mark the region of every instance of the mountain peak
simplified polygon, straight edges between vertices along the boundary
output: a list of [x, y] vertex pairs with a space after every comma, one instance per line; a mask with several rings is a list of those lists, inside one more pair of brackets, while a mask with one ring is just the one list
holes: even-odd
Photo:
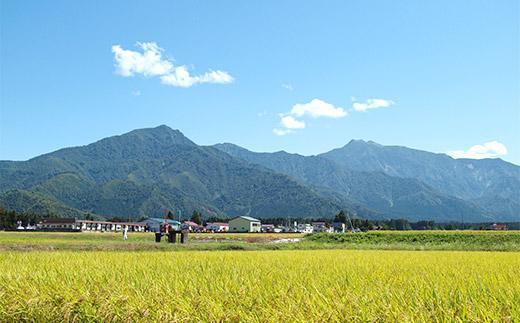
[[177, 131], [181, 132], [179, 130], [175, 130], [164, 124], [162, 124], [153, 128], [150, 129], [153, 129], [163, 131]]
[[353, 139], [349, 141], [344, 147], [351, 146], [363, 146], [367, 145], [382, 146], [382, 145], [378, 143], [371, 140], [366, 141], [362, 139]]
[[137, 129], [127, 133], [121, 135], [122, 137], [131, 136], [135, 136], [142, 140], [151, 140], [165, 143], [166, 144], [172, 144], [191, 145], [189, 146], [196, 145], [192, 141], [185, 136], [182, 132], [176, 129], [173, 129], [168, 126], [163, 124], [153, 128], [147, 128]]

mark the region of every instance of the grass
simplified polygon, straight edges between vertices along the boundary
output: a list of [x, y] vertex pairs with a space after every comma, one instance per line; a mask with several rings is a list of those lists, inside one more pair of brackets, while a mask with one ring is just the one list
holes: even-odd
[[298, 322], [392, 321], [397, 322], [428, 321], [442, 322], [453, 321], [516, 321], [520, 316], [520, 253], [515, 252], [399, 251], [319, 250], [243, 251], [143, 252], [58, 251], [52, 252], [3, 252], [0, 258], [0, 322], [31, 321], [35, 322], [88, 321], [96, 322], [161, 321], [200, 322], [211, 321]]
[[91, 251], [135, 251], [158, 250], [170, 251], [181, 250], [239, 250], [278, 249], [276, 245], [269, 242], [286, 238], [303, 238], [302, 234], [266, 234], [244, 233], [236, 234], [232, 233], [220, 234], [199, 234], [195, 233], [189, 235], [190, 243], [186, 245], [166, 243], [166, 237], [163, 238], [161, 243], [155, 243], [155, 237], [153, 233], [129, 233], [128, 241], [122, 241], [122, 233], [102, 232], [75, 232], [71, 233], [47, 232], [0, 232], [0, 251], [51, 251], [68, 250]]
[[[154, 235], [150, 233], [129, 233], [129, 241], [123, 241], [121, 233], [95, 232], [69, 233], [20, 232], [0, 232], [0, 251], [43, 251], [70, 250], [99, 251], [142, 251], [223, 250], [260, 250], [297, 249], [373, 249], [396, 250], [425, 250], [520, 251], [520, 231], [506, 231], [502, 232], [484, 231], [389, 231], [379, 232], [375, 231], [370, 233], [342, 234], [316, 234], [305, 236], [298, 234], [232, 234], [190, 234], [190, 241], [189, 245], [169, 244], [164, 240], [159, 244], [154, 242]], [[303, 238], [301, 242], [294, 243], [274, 244], [274, 241], [287, 238]]]
[[462, 250], [467, 251], [472, 250], [495, 251], [520, 251], [520, 231], [471, 231], [374, 231], [366, 233], [350, 234], [328, 234], [320, 233], [311, 235], [306, 238], [306, 242], [311, 242], [326, 248], [369, 249], [412, 250]]

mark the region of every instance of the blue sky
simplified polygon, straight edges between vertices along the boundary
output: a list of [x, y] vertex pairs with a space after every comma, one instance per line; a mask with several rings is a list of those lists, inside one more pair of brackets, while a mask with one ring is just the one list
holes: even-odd
[[309, 155], [342, 146], [352, 139], [372, 140], [383, 144], [402, 145], [435, 152], [450, 152], [455, 156], [497, 156], [520, 165], [520, 122], [519, 1], [264, 1], [255, 3], [234, 1], [26, 1], [1, 0], [1, 66], [0, 159], [23, 160], [64, 147], [81, 145], [135, 129], [165, 124], [180, 131], [199, 144], [231, 142], [256, 151], [284, 150]]

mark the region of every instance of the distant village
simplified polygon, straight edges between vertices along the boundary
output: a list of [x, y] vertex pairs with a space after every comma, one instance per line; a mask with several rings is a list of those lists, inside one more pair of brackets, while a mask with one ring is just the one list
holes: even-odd
[[126, 221], [120, 218], [113, 218], [112, 220], [96, 219], [89, 214], [84, 218], [61, 217], [31, 213], [20, 213], [0, 208], [0, 230], [21, 231], [60, 231], [79, 232], [83, 231], [108, 232], [128, 231], [133, 232], [163, 232], [166, 226], [169, 230], [202, 233], [300, 233], [307, 234], [317, 232], [337, 233], [348, 232], [361, 232], [379, 230], [500, 230], [520, 230], [520, 222], [498, 223], [494, 222], [482, 223], [437, 223], [433, 221], [424, 221], [410, 222], [405, 219], [372, 220], [353, 217], [346, 212], [342, 211], [330, 218], [265, 218], [261, 219], [249, 216], [237, 216], [231, 219], [221, 218], [204, 218], [200, 212], [194, 211], [190, 218], [181, 220], [179, 211], [176, 221], [172, 211], [166, 211], [164, 218], [158, 217], [142, 218], [136, 221]]
[[[337, 216], [331, 221], [287, 221], [283, 224], [262, 223], [261, 219], [248, 216], [237, 216], [226, 222], [210, 222], [199, 224], [191, 220], [179, 221], [168, 218], [149, 218], [134, 222], [78, 219], [79, 218], [60, 218], [54, 217], [44, 218], [37, 222], [17, 220], [15, 226], [0, 228], [21, 231], [89, 232], [118, 232], [122, 231], [137, 232], [151, 232], [160, 233], [168, 230], [198, 233], [298, 233], [306, 234], [323, 232], [332, 233], [359, 232], [373, 230], [449, 230], [460, 229], [461, 225], [456, 223], [446, 224], [437, 224], [432, 221], [423, 221], [411, 223], [405, 220], [372, 221], [356, 219], [345, 220]], [[500, 230], [516, 229], [517, 223], [506, 224], [498, 223], [490, 223], [486, 224], [468, 224], [461, 229]]]
[[[18, 223], [17, 229], [21, 230], [64, 231], [109, 231], [114, 232], [126, 230], [134, 232], [160, 232], [166, 224], [170, 229], [179, 231], [183, 230], [191, 232], [206, 233], [223, 233], [227, 232], [234, 233], [302, 233], [306, 234], [316, 232], [345, 232], [347, 227], [345, 223], [337, 222], [330, 223], [322, 221], [318, 221], [307, 223], [299, 223], [295, 221], [288, 225], [263, 224], [261, 220], [247, 216], [238, 216], [231, 219], [227, 222], [209, 222], [204, 225], [198, 224], [192, 221], [185, 221], [181, 222], [166, 218], [150, 218], [137, 222], [115, 222], [107, 221], [87, 220], [72, 218], [47, 218], [36, 224], [31, 226], [23, 227], [22, 223]], [[360, 229], [352, 229], [356, 232]]]

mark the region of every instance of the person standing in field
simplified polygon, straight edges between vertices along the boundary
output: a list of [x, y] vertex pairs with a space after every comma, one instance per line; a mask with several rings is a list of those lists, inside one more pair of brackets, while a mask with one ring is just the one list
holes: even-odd
[[127, 241], [126, 240], [128, 239], [128, 234], [127, 236], [128, 230], [128, 226], [124, 226], [123, 233], [123, 240]]

